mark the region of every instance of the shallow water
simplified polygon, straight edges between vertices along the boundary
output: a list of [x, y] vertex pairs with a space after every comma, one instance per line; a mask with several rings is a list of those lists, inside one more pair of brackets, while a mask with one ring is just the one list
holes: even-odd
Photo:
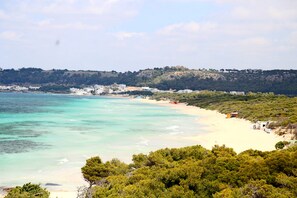
[[79, 96], [23, 93], [0, 93], [0, 186], [10, 186], [19, 185], [27, 182], [42, 183], [55, 183], [62, 184], [64, 188], [71, 188], [80, 184], [82, 180], [80, 169], [84, 164], [86, 159], [92, 156], [98, 155], [104, 160], [109, 160], [113, 158], [117, 158], [130, 163], [132, 154], [143, 153], [166, 147], [179, 147], [197, 144], [183, 138], [204, 132], [201, 125], [196, 121], [197, 117], [181, 113], [176, 110], [167, 107], [144, 103], [126, 98], [119, 98], [88, 96]]

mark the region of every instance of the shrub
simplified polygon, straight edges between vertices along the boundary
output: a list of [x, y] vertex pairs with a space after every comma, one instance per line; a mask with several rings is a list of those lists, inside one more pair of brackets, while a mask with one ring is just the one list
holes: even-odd
[[283, 141], [280, 141], [276, 143], [275, 148], [278, 149], [283, 149], [285, 145]]
[[25, 184], [21, 187], [22, 186], [18, 186], [10, 190], [8, 194], [4, 197], [7, 198], [44, 198], [49, 198], [50, 193], [44, 188], [40, 187], [40, 185], [28, 183], [26, 184]]

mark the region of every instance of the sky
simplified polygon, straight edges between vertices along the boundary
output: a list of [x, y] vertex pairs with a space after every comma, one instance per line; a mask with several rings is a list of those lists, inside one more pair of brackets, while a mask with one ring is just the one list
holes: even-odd
[[297, 69], [297, 0], [291, 0], [0, 0], [0, 68], [9, 68], [36, 67], [45, 69], [94, 70], [102, 70], [131, 71], [148, 68], [180, 65], [192, 68], [211, 68], [218, 69], [225, 68], [248, 69]]

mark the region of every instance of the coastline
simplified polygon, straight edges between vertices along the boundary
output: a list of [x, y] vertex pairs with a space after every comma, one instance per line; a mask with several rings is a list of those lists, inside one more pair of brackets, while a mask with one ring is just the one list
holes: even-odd
[[278, 141], [282, 141], [285, 139], [273, 133], [273, 132], [269, 134], [261, 130], [256, 130], [252, 129], [253, 122], [248, 121], [243, 119], [235, 118], [230, 119], [226, 119], [226, 115], [220, 113], [216, 111], [208, 110], [193, 106], [188, 106], [183, 103], [174, 104], [170, 104], [169, 101], [159, 101], [147, 99], [135, 99], [142, 102], [147, 103], [160, 105], [169, 107], [177, 110], [183, 113], [191, 115], [197, 116], [197, 122], [204, 124], [205, 128], [204, 129], [209, 132], [201, 134], [197, 133], [197, 135], [190, 137], [185, 137], [185, 139], [189, 139], [193, 140], [204, 147], [211, 150], [214, 145], [224, 145], [228, 147], [232, 148], [238, 153], [250, 149], [265, 151], [270, 151], [275, 149], [275, 145]]
[[[221, 145], [225, 144], [226, 146], [234, 149], [238, 153], [250, 149], [255, 149], [259, 150], [266, 151], [274, 150], [276, 142], [284, 140], [279, 136], [272, 134], [267, 134], [266, 132], [252, 129], [252, 123], [246, 120], [242, 119], [226, 119], [224, 114], [219, 113], [215, 111], [207, 110], [192, 106], [188, 106], [182, 103], [176, 104], [170, 104], [169, 101], [159, 101], [147, 99], [135, 99], [130, 97], [124, 96], [115, 96], [121, 98], [121, 97], [146, 103], [165, 106], [176, 110], [189, 115], [197, 116], [197, 122], [204, 124], [204, 128], [207, 133], [198, 134], [190, 137], [184, 137], [184, 140], [190, 140], [196, 144], [199, 144], [208, 149], [210, 149], [215, 145]], [[51, 190], [50, 188], [50, 197], [55, 198], [69, 198], [76, 197], [76, 191], [65, 191]], [[4, 198], [4, 195], [0, 194], [0, 198]], [[114, 97], [113, 95], [108, 97]]]

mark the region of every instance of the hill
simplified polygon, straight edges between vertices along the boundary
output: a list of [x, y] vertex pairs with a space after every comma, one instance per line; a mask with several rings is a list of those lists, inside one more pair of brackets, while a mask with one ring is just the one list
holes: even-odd
[[99, 71], [81, 71], [59, 70], [44, 70], [37, 68], [23, 68], [18, 70], [10, 69], [0, 70], [0, 84], [7, 85], [13, 84], [22, 85], [39, 85], [45, 87], [51, 86], [55, 89], [74, 87], [79, 87], [85, 85], [99, 84], [106, 85], [115, 83], [124, 84], [131, 86], [149, 86], [164, 90], [173, 89], [179, 90], [183, 89], [202, 90], [234, 91], [257, 92], [273, 92], [277, 94], [297, 95], [297, 70], [253, 70], [249, 69], [245, 70], [225, 69], [220, 70], [190, 69], [181, 66], [169, 67], [157, 68], [141, 70], [133, 72]]

